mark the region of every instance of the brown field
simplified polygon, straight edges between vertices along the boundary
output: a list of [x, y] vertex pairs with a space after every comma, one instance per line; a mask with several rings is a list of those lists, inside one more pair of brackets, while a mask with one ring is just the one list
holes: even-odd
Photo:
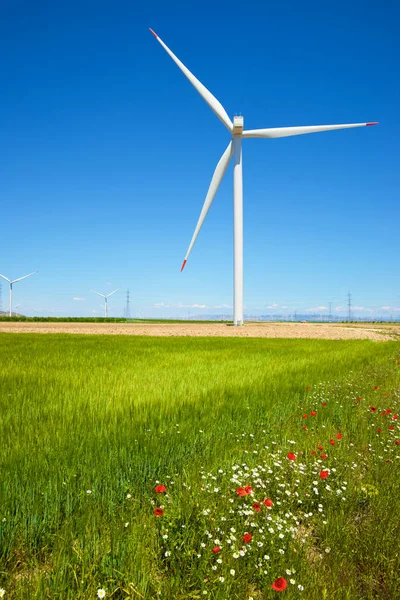
[[242, 327], [234, 327], [230, 325], [219, 323], [178, 323], [170, 324], [150, 323], [146, 324], [126, 323], [52, 323], [40, 322], [36, 323], [12, 322], [2, 322], [0, 326], [0, 332], [17, 333], [37, 333], [50, 334], [54, 333], [116, 335], [157, 336], [190, 336], [280, 338], [313, 338], [338, 340], [345, 339], [367, 339], [375, 341], [383, 341], [397, 339], [400, 334], [400, 325], [390, 324], [340, 324], [284, 323], [247, 323]]

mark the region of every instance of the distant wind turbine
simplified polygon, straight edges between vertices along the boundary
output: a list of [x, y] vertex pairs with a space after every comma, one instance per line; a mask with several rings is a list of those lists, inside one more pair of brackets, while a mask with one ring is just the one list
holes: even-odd
[[151, 32], [216, 115], [230, 132], [232, 138], [215, 169], [197, 225], [181, 268], [183, 270], [201, 227], [207, 214], [230, 161], [234, 156], [234, 325], [243, 325], [243, 208], [242, 159], [242, 138], [277, 138], [333, 130], [375, 125], [377, 122], [349, 124], [270, 128], [244, 131], [244, 120], [242, 116], [235, 116], [232, 122], [222, 105], [199, 80], [195, 77], [158, 36], [151, 28]]
[[11, 318], [12, 314], [12, 288], [13, 284], [22, 280], [34, 274], [38, 273], [38, 271], [36, 271], [29, 274], [19, 278], [15, 280], [10, 280], [6, 277], [0, 273], [0, 277], [7, 281], [9, 284], [10, 289], [9, 294], [9, 315]]
[[117, 288], [117, 289], [110, 293], [111, 294], [105, 295], [101, 294], [93, 290], [88, 290], [104, 298], [105, 304], [105, 318], [109, 317], [108, 316], [108, 306], [107, 299], [119, 290], [119, 288]]

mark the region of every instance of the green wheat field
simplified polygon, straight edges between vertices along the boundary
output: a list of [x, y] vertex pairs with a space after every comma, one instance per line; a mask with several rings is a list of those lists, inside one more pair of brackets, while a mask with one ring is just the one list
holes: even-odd
[[400, 537], [400, 346], [398, 342], [209, 338], [165, 338], [110, 336], [0, 334], [0, 596], [9, 599], [161, 599], [260, 600], [276, 598], [313, 600], [400, 599], [399, 541]]

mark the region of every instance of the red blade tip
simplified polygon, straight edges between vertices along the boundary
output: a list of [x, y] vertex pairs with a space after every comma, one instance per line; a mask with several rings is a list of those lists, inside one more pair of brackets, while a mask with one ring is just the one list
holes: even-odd
[[186, 264], [187, 261], [186, 258], [183, 262], [181, 269], [181, 273], [182, 272]]
[[377, 122], [370, 122], [365, 125], [367, 126], [371, 126], [376, 125], [379, 123]]
[[158, 38], [157, 34], [150, 28], [149, 27], [150, 32], [157, 38]]

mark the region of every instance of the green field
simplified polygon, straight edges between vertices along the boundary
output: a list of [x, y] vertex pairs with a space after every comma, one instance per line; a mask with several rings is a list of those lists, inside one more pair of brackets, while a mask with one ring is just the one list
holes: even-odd
[[[0, 334], [0, 465], [0, 585], [6, 599], [84, 599], [107, 598], [257, 600], [276, 598], [315, 600], [400, 599], [399, 543], [400, 531], [400, 427], [400, 344], [395, 342], [210, 338], [166, 338], [107, 336]], [[165, 492], [154, 491], [159, 484], [165, 486]]]

